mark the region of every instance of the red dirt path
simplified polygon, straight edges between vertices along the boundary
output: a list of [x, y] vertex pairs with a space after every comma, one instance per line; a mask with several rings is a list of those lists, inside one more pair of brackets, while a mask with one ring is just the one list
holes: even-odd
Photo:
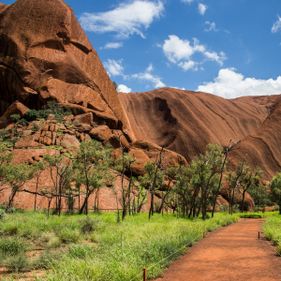
[[197, 244], [185, 255], [170, 266], [164, 274], [164, 278], [157, 279], [156, 281], [281, 281], [281, 258], [277, 257], [273, 246], [267, 241], [263, 239], [258, 241], [257, 236], [257, 232], [261, 230], [262, 220], [244, 219], [237, 223], [209, 234], [206, 238]]

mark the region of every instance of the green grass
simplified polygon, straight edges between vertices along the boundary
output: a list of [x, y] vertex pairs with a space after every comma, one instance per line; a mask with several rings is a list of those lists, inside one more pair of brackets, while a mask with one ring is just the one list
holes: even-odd
[[277, 246], [277, 253], [280, 257], [281, 255], [281, 215], [277, 215], [277, 214], [273, 216], [267, 218], [263, 226], [263, 231], [266, 238], [267, 239], [273, 242], [273, 244]]
[[[189, 220], [176, 217], [172, 215], [155, 215], [150, 222], [145, 214], [129, 217], [121, 224], [116, 224], [116, 215], [112, 213], [97, 215], [91, 214], [88, 218], [79, 215], [58, 217], [52, 216], [48, 220], [44, 214], [36, 213], [26, 213], [20, 214], [6, 214], [4, 219], [0, 221], [0, 251], [2, 240], [18, 243], [24, 245], [23, 250], [17, 252], [17, 245], [14, 250], [5, 250], [5, 258], [0, 260], [2, 265], [6, 262], [15, 271], [24, 270], [26, 266], [30, 269], [49, 269], [44, 277], [36, 280], [55, 281], [59, 280], [70, 281], [96, 281], [135, 281], [142, 280], [141, 272], [145, 266], [148, 270], [148, 278], [158, 277], [163, 271], [173, 260], [186, 251], [187, 246], [191, 246], [197, 241], [203, 238], [207, 232], [232, 223], [238, 219], [239, 215], [216, 214], [215, 218], [204, 221], [200, 220]], [[25, 260], [28, 251], [37, 248], [43, 248], [42, 254], [34, 259]], [[5, 249], [10, 247], [2, 246]]]

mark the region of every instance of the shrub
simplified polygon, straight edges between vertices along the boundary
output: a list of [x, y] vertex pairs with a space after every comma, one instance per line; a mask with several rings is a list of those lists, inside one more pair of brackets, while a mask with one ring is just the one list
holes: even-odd
[[246, 213], [244, 214], [240, 214], [240, 218], [249, 218], [256, 219], [263, 218], [263, 215], [262, 214], [252, 213], [248, 213], [248, 214]]
[[18, 234], [18, 226], [13, 224], [10, 224], [8, 225], [3, 229], [2, 234], [12, 236], [14, 236]]
[[74, 243], [78, 241], [80, 236], [78, 231], [77, 230], [73, 230], [65, 228], [64, 228], [57, 233], [57, 234], [60, 239], [63, 243], [69, 244], [70, 243]]
[[22, 240], [15, 238], [6, 238], [4, 239], [0, 239], [0, 254], [2, 254], [6, 256], [15, 256], [19, 254], [24, 252], [26, 250], [26, 246], [24, 242]]
[[91, 217], [86, 217], [86, 218], [80, 221], [81, 227], [81, 232], [84, 234], [93, 232], [96, 229], [97, 225], [97, 221], [90, 218]]
[[93, 251], [93, 248], [89, 246], [85, 245], [74, 245], [69, 248], [69, 255], [74, 258], [84, 259], [85, 258], [89, 256], [90, 256]]
[[61, 258], [60, 257], [58, 253], [50, 253], [49, 251], [45, 251], [34, 263], [33, 266], [34, 269], [50, 269], [55, 262], [59, 262], [57, 261]]
[[28, 266], [28, 261], [25, 255], [23, 254], [18, 254], [20, 255], [13, 256], [6, 260], [5, 265], [8, 269], [14, 272], [18, 272], [23, 270], [24, 269]]
[[0, 220], [3, 220], [5, 216], [5, 211], [2, 209], [0, 209]]

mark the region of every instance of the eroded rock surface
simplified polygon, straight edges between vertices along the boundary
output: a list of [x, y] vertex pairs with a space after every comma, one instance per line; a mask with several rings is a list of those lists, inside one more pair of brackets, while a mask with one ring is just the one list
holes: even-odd
[[112, 127], [121, 129], [128, 133], [127, 123], [115, 89], [104, 68], [96, 52], [91, 45], [80, 25], [74, 15], [73, 11], [61, 0], [19, 0], [10, 6], [0, 5], [0, 115], [2, 115], [11, 104], [17, 100], [28, 107], [38, 109], [48, 100], [54, 100], [73, 108], [79, 105], [84, 112], [91, 111], [97, 119], [102, 119]]

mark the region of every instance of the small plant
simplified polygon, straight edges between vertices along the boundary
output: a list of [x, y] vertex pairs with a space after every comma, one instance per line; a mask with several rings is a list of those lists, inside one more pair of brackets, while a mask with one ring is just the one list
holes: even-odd
[[59, 257], [58, 253], [52, 253], [48, 251], [46, 251], [34, 262], [33, 267], [33, 268], [38, 269], [46, 269], [46, 270], [52, 267], [53, 264], [58, 261], [60, 257]]
[[66, 244], [72, 243], [76, 243], [79, 239], [80, 234], [79, 233], [78, 231], [64, 228], [57, 233], [59, 234], [57, 234], [61, 241]]
[[6, 214], [4, 210], [2, 209], [0, 209], [0, 220], [3, 220]]
[[69, 255], [73, 258], [85, 259], [86, 258], [91, 255], [92, 251], [93, 253], [93, 248], [89, 246], [85, 245], [73, 245], [73, 246], [69, 248]]
[[25, 243], [21, 240], [16, 238], [6, 238], [4, 239], [0, 239], [0, 254], [2, 254], [6, 256], [15, 256], [25, 251], [26, 247]]
[[8, 269], [12, 271], [17, 273], [24, 270], [24, 269], [28, 267], [28, 262], [27, 257], [23, 254], [18, 254], [20, 255], [10, 257], [10, 258], [6, 260], [5, 265]]
[[97, 225], [97, 221], [94, 220], [88, 217], [86, 217], [86, 218], [80, 221], [81, 225], [81, 233], [85, 234], [93, 232], [96, 229]]
[[12, 114], [10, 117], [11, 121], [15, 123], [17, 123], [21, 118], [22, 117], [18, 114]]
[[242, 214], [241, 213], [240, 218], [249, 218], [256, 219], [263, 218], [263, 215], [262, 214], [254, 213], [244, 213], [246, 214]]

